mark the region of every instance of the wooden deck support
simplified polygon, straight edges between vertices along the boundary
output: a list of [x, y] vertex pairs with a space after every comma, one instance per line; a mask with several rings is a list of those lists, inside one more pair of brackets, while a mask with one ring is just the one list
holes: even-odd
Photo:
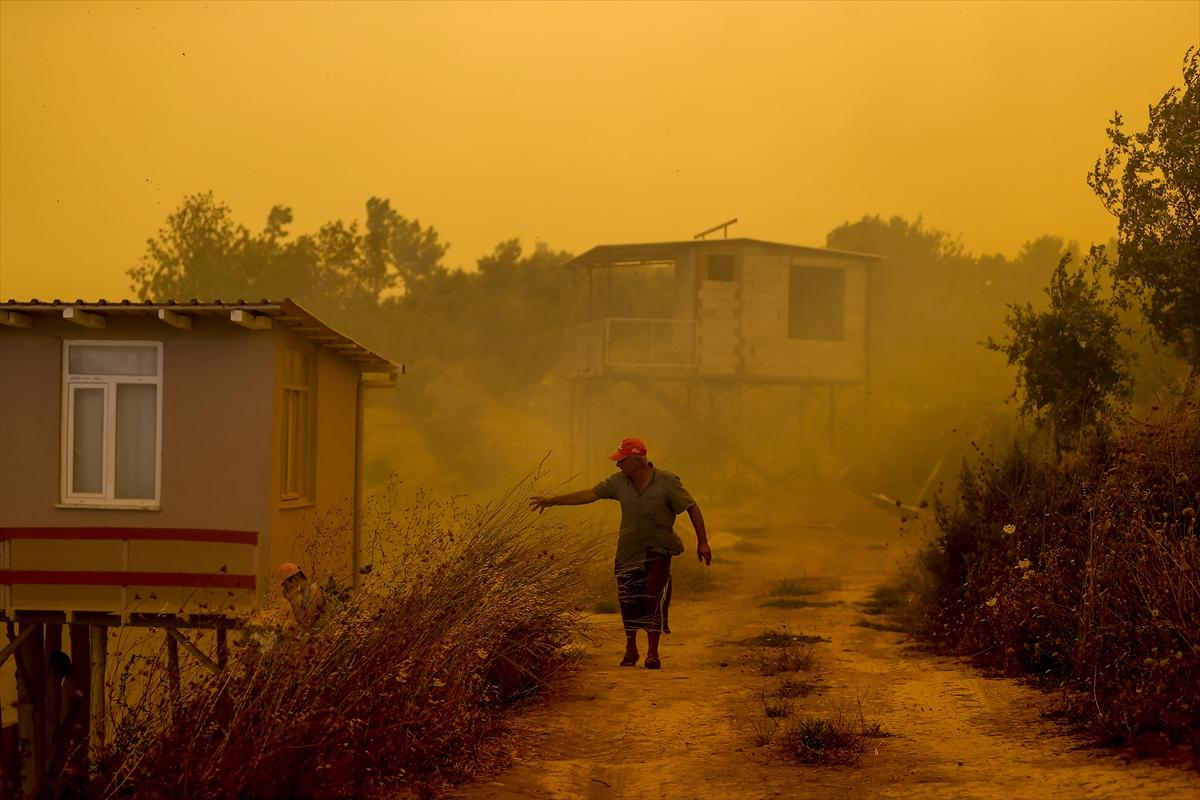
[[[0, 765], [0, 797], [35, 798], [47, 791], [47, 780], [71, 766], [77, 775], [87, 775], [88, 763], [98, 761], [107, 740], [107, 704], [108, 640], [110, 628], [120, 626], [164, 629], [167, 647], [169, 690], [172, 701], [177, 700], [181, 691], [180, 647], [209, 670], [220, 672], [228, 663], [228, 629], [240, 627], [238, 620], [214, 614], [177, 615], [133, 613], [123, 624], [120, 615], [98, 612], [18, 611], [14, 617], [0, 617], [7, 629], [8, 642], [0, 651], [0, 664], [13, 656], [17, 672], [18, 766]], [[201, 650], [183, 630], [214, 630], [216, 643], [215, 659]], [[49, 666], [49, 656], [60, 651], [70, 656], [71, 674], [54, 673]]]
[[16, 652], [18, 705], [19, 746], [22, 758], [21, 791], [25, 797], [35, 796], [39, 789], [45, 785], [46, 771], [46, 722], [44, 654], [44, 630], [41, 623], [19, 621], [18, 626], [23, 639]]
[[88, 749], [89, 761], [97, 762], [102, 751], [106, 739], [107, 729], [106, 704], [106, 686], [108, 635], [108, 627], [103, 625], [89, 625], [89, 745]]
[[46, 670], [45, 691], [45, 705], [46, 721], [44, 725], [44, 745], [48, 761], [53, 759], [53, 753], [55, 749], [54, 736], [63, 713], [63, 679], [49, 668], [49, 660], [51, 655], [62, 650], [63, 634], [61, 623], [49, 623], [44, 625], [44, 655], [43, 666]]
[[91, 660], [90, 629], [88, 625], [71, 623], [68, 628], [69, 634], [73, 672], [71, 684], [72, 690], [80, 695], [71, 699], [72, 704], [77, 704], [72, 710], [75, 716], [71, 723], [64, 745], [70, 748], [68, 759], [82, 775], [86, 775], [88, 763], [91, 710]]

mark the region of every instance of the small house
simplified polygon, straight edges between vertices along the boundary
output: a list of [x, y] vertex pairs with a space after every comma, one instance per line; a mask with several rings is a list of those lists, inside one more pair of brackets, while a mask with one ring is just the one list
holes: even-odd
[[174, 613], [186, 602], [216, 611], [245, 608], [270, 588], [275, 564], [306, 559], [296, 548], [296, 539], [307, 517], [339, 505], [348, 511], [344, 541], [322, 543], [329, 562], [318, 566], [347, 580], [357, 574], [356, 501], [361, 472], [362, 391], [391, 383], [400, 367], [340, 333], [291, 300], [255, 302], [117, 303], [9, 302], [0, 306], [0, 587], [4, 611], [106, 612], [120, 615]]
[[[17, 724], [3, 726], [0, 785], [29, 797], [41, 791], [54, 758], [94, 755], [107, 735], [108, 645], [111, 631], [124, 625], [164, 631], [169, 671], [178, 685], [180, 648], [211, 670], [221, 670], [227, 657], [226, 631], [276, 587], [272, 577], [279, 562], [292, 561], [348, 583], [358, 583], [364, 391], [393, 385], [401, 367], [338, 332], [293, 301], [254, 302], [8, 302], [0, 305], [0, 609], [11, 639], [1, 653], [3, 706], [17, 705]], [[84, 707], [80, 717], [89, 747], [83, 751], [55, 738], [65, 691], [52, 659], [69, 660]], [[342, 509], [338, 523], [321, 528], [322, 539], [306, 550], [298, 539], [317, 515]]]
[[[568, 369], [578, 375], [679, 376], [818, 385], [862, 384], [867, 378], [867, 308], [869, 267], [879, 256], [741, 238], [635, 244], [600, 245], [571, 260], [566, 266], [578, 272], [576, 306], [587, 322], [568, 331]], [[622, 280], [622, 273], [639, 272], [637, 281]]]

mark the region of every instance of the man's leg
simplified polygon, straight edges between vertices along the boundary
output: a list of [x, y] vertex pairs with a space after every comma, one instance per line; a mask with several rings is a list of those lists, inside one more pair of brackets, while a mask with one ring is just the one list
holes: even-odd
[[642, 626], [644, 583], [644, 570], [618, 567], [616, 573], [619, 605], [626, 637], [626, 648], [625, 655], [621, 662], [621, 666], [632, 666], [636, 664], [639, 656], [637, 645], [637, 629]]
[[659, 644], [661, 633], [656, 631], [647, 631], [648, 645], [647, 661], [659, 659]]
[[636, 630], [626, 631], [626, 646], [625, 655], [627, 659], [631, 659], [635, 661], [639, 657], [639, 653], [637, 645], [637, 634]]
[[659, 646], [662, 632], [669, 632], [666, 621], [666, 614], [670, 597], [670, 556], [649, 553], [645, 563], [644, 596], [645, 608], [643, 613], [647, 623], [648, 648], [646, 666], [650, 668], [656, 668], [660, 665]]

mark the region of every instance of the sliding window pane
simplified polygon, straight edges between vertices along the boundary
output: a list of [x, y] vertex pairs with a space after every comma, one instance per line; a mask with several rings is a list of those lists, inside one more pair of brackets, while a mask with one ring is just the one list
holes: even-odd
[[116, 458], [115, 497], [121, 499], [153, 499], [155, 495], [156, 440], [157, 436], [157, 386], [152, 384], [118, 384], [116, 388]]
[[72, 392], [73, 409], [72, 430], [72, 465], [71, 490], [73, 494], [102, 494], [104, 490], [103, 480], [104, 464], [104, 407], [105, 389], [76, 387]]

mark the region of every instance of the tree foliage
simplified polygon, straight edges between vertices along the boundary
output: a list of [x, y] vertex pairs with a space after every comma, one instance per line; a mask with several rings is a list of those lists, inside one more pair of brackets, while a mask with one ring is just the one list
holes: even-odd
[[1110, 144], [1088, 177], [1089, 184], [1118, 222], [1117, 258], [1112, 274], [1123, 294], [1136, 297], [1149, 324], [1190, 363], [1194, 376], [1200, 368], [1200, 48], [1192, 47], [1184, 57], [1184, 88], [1171, 87], [1150, 110], [1147, 129], [1131, 134], [1124, 132], [1122, 114], [1116, 113], [1107, 132]]
[[142, 299], [250, 299], [292, 297], [339, 321], [355, 321], [376, 311], [388, 296], [415, 291], [446, 270], [440, 263], [446, 249], [435, 230], [397, 214], [386, 199], [370, 198], [366, 203], [367, 216], [364, 228], [338, 220], [323, 225], [316, 233], [291, 238], [287, 229], [293, 219], [290, 207], [273, 206], [261, 231], [254, 233], [234, 221], [230, 208], [208, 192], [187, 196], [151, 240], [138, 264], [128, 271], [134, 292]]
[[1102, 298], [1097, 273], [1103, 263], [1103, 251], [1094, 247], [1087, 260], [1093, 271], [1090, 277], [1082, 269], [1069, 271], [1070, 255], [1062, 257], [1046, 290], [1051, 303], [1047, 311], [1036, 311], [1031, 304], [1012, 304], [1006, 322], [1012, 334], [1002, 343], [988, 338], [988, 348], [1006, 354], [1008, 363], [1017, 367], [1017, 392], [1022, 398], [1022, 411], [1051, 426], [1057, 450], [1073, 444], [1083, 432], [1101, 426], [1107, 413], [1130, 393], [1129, 357], [1117, 338], [1122, 330], [1112, 303]]

